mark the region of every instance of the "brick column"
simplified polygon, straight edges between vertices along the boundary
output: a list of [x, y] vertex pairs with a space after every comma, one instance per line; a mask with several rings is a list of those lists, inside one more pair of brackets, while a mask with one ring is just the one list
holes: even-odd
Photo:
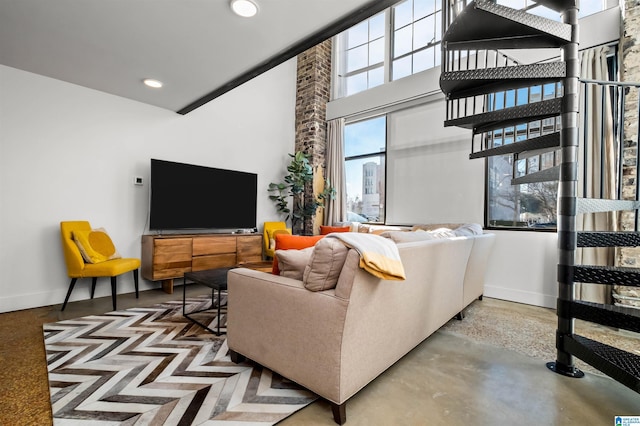
[[[625, 108], [624, 128], [625, 138], [623, 148], [623, 176], [622, 187], [624, 199], [636, 199], [636, 176], [637, 172], [636, 159], [638, 152], [637, 140], [638, 134], [638, 112], [637, 108], [638, 96], [638, 89], [632, 89], [627, 94]], [[640, 0], [625, 0], [624, 32], [621, 41], [621, 50], [622, 60], [621, 77], [622, 81], [635, 82], [640, 81]], [[640, 248], [623, 248], [619, 250], [618, 263], [622, 266], [638, 267], [640, 263]], [[635, 215], [631, 212], [621, 212], [621, 230], [634, 230], [635, 222]]]
[[[330, 98], [331, 76], [331, 53], [332, 45], [330, 39], [302, 53], [297, 58], [296, 122], [295, 151], [302, 151], [310, 155], [310, 161], [314, 168], [314, 183], [305, 190], [305, 200], [313, 200], [318, 193], [323, 190], [326, 148], [326, 105]], [[307, 235], [317, 234], [322, 220], [322, 209], [317, 209], [316, 217], [306, 220], [301, 229], [294, 230], [295, 232]]]

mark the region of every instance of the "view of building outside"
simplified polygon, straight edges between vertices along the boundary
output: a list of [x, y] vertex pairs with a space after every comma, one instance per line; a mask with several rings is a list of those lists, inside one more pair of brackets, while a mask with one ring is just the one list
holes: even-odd
[[384, 206], [385, 194], [386, 119], [384, 116], [345, 125], [345, 159], [348, 220], [366, 222], [384, 222], [385, 212]]

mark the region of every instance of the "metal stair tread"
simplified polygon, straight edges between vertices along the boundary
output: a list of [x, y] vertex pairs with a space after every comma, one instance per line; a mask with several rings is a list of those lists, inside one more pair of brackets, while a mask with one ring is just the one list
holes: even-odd
[[628, 387], [636, 392], [640, 392], [640, 356], [590, 339], [579, 335], [574, 334], [563, 337], [563, 349], [572, 354]]
[[566, 24], [514, 9], [485, 0], [478, 0], [468, 4], [465, 8], [456, 18], [444, 34], [442, 44], [447, 50], [533, 48], [547, 48], [560, 47], [571, 40], [571, 26]]
[[640, 309], [629, 307], [578, 300], [573, 301], [559, 300], [559, 309], [565, 309], [572, 317], [594, 323], [635, 332], [640, 332]]
[[497, 129], [556, 116], [560, 113], [562, 98], [555, 98], [553, 99], [492, 111], [452, 119], [445, 121], [445, 127], [454, 126], [471, 129], [477, 134], [485, 131]]
[[640, 268], [636, 268], [613, 266], [585, 265], [577, 265], [573, 267], [574, 282], [601, 284], [640, 287]]
[[628, 231], [579, 231], [577, 234], [577, 247], [640, 247], [640, 232]]
[[448, 99], [454, 99], [520, 88], [559, 81], [566, 76], [566, 62], [556, 61], [551, 62], [523, 65], [465, 70], [443, 72], [440, 77], [440, 89], [446, 94]]
[[523, 141], [495, 147], [471, 153], [469, 156], [470, 159], [483, 158], [492, 156], [503, 155], [518, 153], [523, 153], [528, 151], [541, 150], [556, 150], [560, 145], [560, 136], [559, 132], [556, 132], [529, 139]]
[[627, 211], [640, 209], [640, 201], [636, 200], [598, 199], [600, 198], [577, 198], [577, 214], [594, 213], [600, 212], [621, 211], [625, 210]]
[[560, 171], [560, 166], [556, 166], [545, 169], [536, 172], [530, 173], [520, 177], [514, 178], [511, 181], [511, 185], [515, 185], [532, 183], [547, 182], [556, 181], [559, 179]]
[[575, 5], [575, 0], [532, 0], [536, 3], [543, 5], [548, 8], [556, 11], [561, 12]]

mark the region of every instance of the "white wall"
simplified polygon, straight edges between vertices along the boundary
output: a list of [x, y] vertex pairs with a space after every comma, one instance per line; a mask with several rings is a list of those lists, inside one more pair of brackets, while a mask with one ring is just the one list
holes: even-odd
[[484, 296], [551, 308], [556, 308], [557, 288], [557, 234], [552, 232], [506, 231], [488, 231], [496, 234], [496, 239], [488, 267]]
[[[296, 63], [293, 59], [184, 116], [166, 110], [0, 65], [0, 255], [0, 312], [61, 303], [69, 285], [61, 249], [59, 222], [65, 220], [89, 220], [94, 227], [106, 227], [123, 256], [140, 257], [140, 237], [147, 229], [150, 157], [222, 168], [258, 173], [258, 199], [257, 222], [280, 219], [267, 193], [268, 182], [281, 180], [286, 168], [287, 154], [294, 150]], [[119, 279], [118, 292], [123, 293], [133, 292], [133, 279], [127, 274]], [[90, 291], [79, 281], [70, 300], [88, 299]], [[96, 296], [110, 295], [106, 281], [96, 289]], [[133, 176], [143, 176], [145, 186], [133, 186]], [[141, 280], [141, 290], [160, 286]]]
[[405, 224], [451, 222], [483, 222], [484, 180], [478, 177], [484, 176], [484, 160], [469, 161], [469, 154], [471, 134], [469, 130], [442, 126], [445, 119], [445, 101], [442, 95], [430, 96], [431, 101], [418, 106], [393, 112], [387, 115], [387, 123], [389, 138], [387, 146], [386, 213], [387, 224]]

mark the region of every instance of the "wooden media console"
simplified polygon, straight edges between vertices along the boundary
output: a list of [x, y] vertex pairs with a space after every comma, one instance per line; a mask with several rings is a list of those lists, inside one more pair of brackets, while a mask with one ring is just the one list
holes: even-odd
[[142, 242], [141, 270], [143, 278], [153, 281], [162, 281], [163, 290], [169, 294], [173, 294], [173, 279], [182, 278], [185, 272], [191, 272], [224, 267], [233, 267], [243, 263], [262, 261], [262, 234], [171, 234], [169, 235], [143, 235]]

